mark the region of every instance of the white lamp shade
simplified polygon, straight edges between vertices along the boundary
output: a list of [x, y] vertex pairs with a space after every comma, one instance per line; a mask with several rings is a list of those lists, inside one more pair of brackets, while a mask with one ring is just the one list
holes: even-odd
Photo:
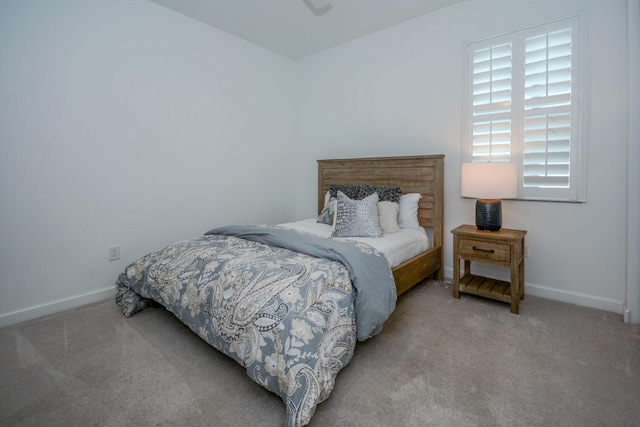
[[504, 199], [515, 198], [517, 195], [517, 170], [516, 163], [510, 162], [489, 162], [487, 163], [463, 163], [461, 173], [461, 193], [462, 197], [468, 197], [486, 199]]

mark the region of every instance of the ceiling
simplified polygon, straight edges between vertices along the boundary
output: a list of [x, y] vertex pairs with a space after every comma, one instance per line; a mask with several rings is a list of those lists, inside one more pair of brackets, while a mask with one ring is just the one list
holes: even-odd
[[303, 0], [150, 0], [156, 3], [287, 57], [295, 59], [332, 47], [453, 4], [463, 0], [333, 0], [332, 8], [326, 14], [316, 16]]

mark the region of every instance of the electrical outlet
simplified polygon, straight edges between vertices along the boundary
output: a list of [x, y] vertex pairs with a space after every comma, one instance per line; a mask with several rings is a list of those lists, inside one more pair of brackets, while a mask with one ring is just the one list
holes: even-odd
[[120, 259], [120, 247], [121, 246], [117, 245], [115, 246], [108, 247], [109, 261], [114, 261]]

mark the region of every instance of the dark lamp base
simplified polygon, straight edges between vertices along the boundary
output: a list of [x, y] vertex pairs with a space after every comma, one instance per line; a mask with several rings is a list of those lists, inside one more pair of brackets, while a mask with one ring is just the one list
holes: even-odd
[[489, 231], [498, 231], [501, 229], [502, 221], [501, 199], [478, 199], [476, 203], [476, 225], [478, 230]]

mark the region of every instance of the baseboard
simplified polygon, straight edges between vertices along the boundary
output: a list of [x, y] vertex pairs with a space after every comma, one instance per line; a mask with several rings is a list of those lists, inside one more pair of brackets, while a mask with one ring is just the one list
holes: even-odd
[[[0, 327], [6, 326], [73, 308], [115, 297], [115, 292], [113, 286], [77, 296], [19, 310], [0, 315]], [[526, 282], [525, 287], [526, 295], [530, 295], [601, 310], [629, 316], [629, 313], [625, 313], [623, 302], [582, 294], [563, 291]], [[449, 281], [453, 276], [453, 268], [444, 268], [444, 275]]]
[[92, 303], [104, 300], [110, 298], [114, 298], [115, 294], [115, 288], [111, 286], [103, 289], [64, 299], [57, 300], [52, 302], [30, 307], [24, 309], [2, 314], [0, 314], [0, 327], [2, 327], [48, 315]]
[[529, 283], [525, 283], [525, 289], [526, 295], [530, 295], [554, 300], [568, 303], [585, 307], [592, 308], [615, 313], [622, 315], [624, 305], [622, 301], [618, 301], [577, 293], [567, 292]]
[[[624, 302], [584, 294], [559, 290], [531, 283], [525, 281], [525, 295], [530, 295], [580, 306], [597, 309], [622, 315], [624, 314]], [[444, 268], [444, 275], [449, 279], [453, 277], [453, 268]]]

